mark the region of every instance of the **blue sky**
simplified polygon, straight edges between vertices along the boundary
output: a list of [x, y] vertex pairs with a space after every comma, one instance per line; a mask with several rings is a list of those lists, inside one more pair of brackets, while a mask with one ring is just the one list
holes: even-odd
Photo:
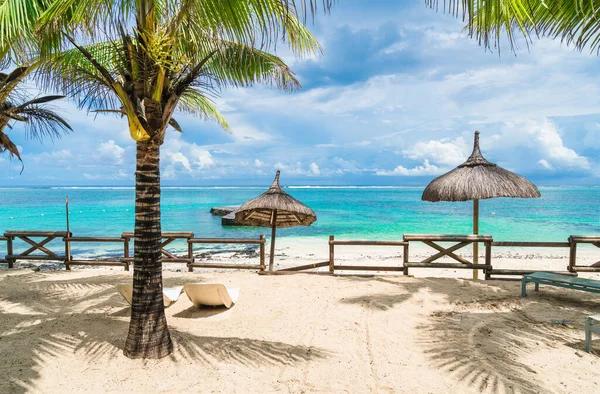
[[[232, 127], [232, 134], [221, 131], [216, 125], [180, 114], [176, 116], [184, 131], [183, 135], [169, 129], [162, 151], [162, 185], [264, 184], [272, 178], [276, 169], [282, 169], [282, 184], [339, 185], [423, 185], [465, 160], [471, 152], [473, 132], [480, 129], [482, 150], [487, 159], [534, 180], [537, 184], [600, 184], [600, 113], [599, 58], [594, 54], [576, 52], [558, 41], [536, 40], [529, 48], [523, 43], [516, 57], [505, 45], [499, 57], [497, 51], [487, 51], [466, 35], [461, 20], [427, 9], [421, 1], [341, 1], [329, 16], [319, 15], [310, 29], [323, 45], [323, 56], [298, 60], [280, 46], [279, 53], [295, 71], [304, 88], [291, 94], [264, 87], [224, 91], [216, 102]], [[115, 117], [87, 115], [70, 102], [59, 104], [75, 131], [55, 142], [27, 141], [17, 130], [10, 135], [21, 148], [26, 166], [22, 174], [20, 164], [0, 155], [1, 185], [133, 185], [135, 150], [124, 120]]]

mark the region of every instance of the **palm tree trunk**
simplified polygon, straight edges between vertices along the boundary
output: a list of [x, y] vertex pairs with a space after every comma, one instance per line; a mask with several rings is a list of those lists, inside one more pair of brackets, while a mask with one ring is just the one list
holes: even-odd
[[124, 353], [128, 358], [161, 358], [170, 354], [174, 350], [168, 329], [164, 310], [162, 286], [161, 239], [159, 145], [153, 142], [137, 142], [136, 167], [136, 194], [133, 293], [131, 318], [128, 335], [125, 346]]

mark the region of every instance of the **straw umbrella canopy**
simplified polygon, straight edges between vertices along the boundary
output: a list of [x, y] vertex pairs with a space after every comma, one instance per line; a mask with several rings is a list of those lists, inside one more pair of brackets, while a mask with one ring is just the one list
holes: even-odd
[[282, 189], [279, 183], [280, 170], [278, 170], [274, 180], [269, 189], [258, 197], [248, 201], [242, 205], [236, 210], [235, 217], [236, 222], [252, 226], [271, 227], [272, 229], [269, 271], [273, 270], [276, 228], [280, 228], [300, 226], [308, 226], [316, 221], [316, 215], [311, 209], [288, 194]]
[[[529, 198], [537, 198], [541, 196], [539, 191], [535, 185], [525, 178], [489, 162], [482, 156], [479, 146], [479, 130], [475, 134], [473, 152], [466, 162], [460, 165], [451, 171], [434, 179], [425, 189], [421, 200], [434, 202], [445, 201], [474, 201], [473, 209], [474, 213], [473, 228], [473, 233], [478, 235], [479, 211], [479, 200], [498, 197]], [[478, 259], [478, 245], [475, 241], [474, 245], [474, 264]], [[477, 279], [477, 271], [474, 269], [474, 278]]]

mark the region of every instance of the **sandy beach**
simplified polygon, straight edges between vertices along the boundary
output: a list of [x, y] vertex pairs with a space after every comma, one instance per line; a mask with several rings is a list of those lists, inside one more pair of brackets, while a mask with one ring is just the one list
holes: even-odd
[[[238, 303], [230, 310], [215, 308], [195, 309], [184, 293], [166, 312], [175, 347], [173, 355], [164, 359], [147, 361], [129, 360], [122, 353], [131, 309], [115, 290], [115, 284], [129, 282], [132, 273], [107, 269], [84, 269], [69, 271], [0, 270], [0, 365], [2, 393], [115, 392], [318, 393], [414, 392], [491, 393], [596, 392], [600, 340], [593, 341], [596, 348], [592, 354], [584, 352], [584, 317], [600, 312], [600, 295], [543, 286], [539, 293], [530, 290], [528, 298], [520, 298], [520, 281], [472, 281], [451, 276], [470, 276], [470, 271], [446, 270], [414, 270], [415, 277], [398, 275], [353, 275], [331, 276], [311, 275], [261, 276], [253, 272], [178, 272], [176, 265], [165, 265], [164, 282], [166, 287], [195, 282], [217, 282], [242, 289]], [[383, 249], [347, 251], [347, 262], [361, 263], [381, 257]], [[279, 265], [296, 264], [295, 248], [282, 242], [278, 254]], [[540, 257], [514, 258], [514, 254], [501, 260], [514, 265], [530, 263]], [[539, 261], [564, 266], [567, 260], [555, 253], [557, 258]], [[319, 258], [319, 249], [304, 259]], [[566, 319], [573, 328], [555, 323]]]

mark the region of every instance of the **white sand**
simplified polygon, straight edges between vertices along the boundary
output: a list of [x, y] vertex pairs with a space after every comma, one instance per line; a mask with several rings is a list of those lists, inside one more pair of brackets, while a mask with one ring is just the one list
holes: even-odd
[[[242, 288], [238, 304], [231, 309], [195, 309], [184, 294], [166, 312], [175, 346], [173, 356], [158, 360], [129, 360], [122, 355], [130, 309], [113, 286], [130, 280], [131, 272], [104, 269], [89, 269], [70, 271], [0, 270], [0, 393], [141, 392], [276, 393], [480, 393], [585, 393], [600, 392], [597, 381], [600, 340], [594, 340], [595, 353], [583, 352], [583, 322], [586, 315], [600, 313], [600, 295], [547, 287], [522, 299], [518, 282], [392, 276], [318, 276], [314, 275], [260, 276], [253, 272], [165, 272], [166, 287], [191, 282], [218, 282]], [[391, 248], [390, 254], [379, 248], [340, 247], [336, 254], [343, 264], [401, 264], [399, 254]], [[327, 245], [290, 245], [278, 242], [278, 265], [285, 266], [327, 260]], [[528, 264], [566, 266], [567, 260], [551, 250], [558, 258], [499, 258], [493, 263], [509, 266]], [[418, 276], [470, 276], [470, 271], [448, 270], [414, 270]], [[551, 322], [568, 318], [576, 328], [571, 329]], [[597, 252], [590, 252], [589, 260], [600, 259]], [[177, 265], [168, 265], [169, 270], [179, 269]]]

